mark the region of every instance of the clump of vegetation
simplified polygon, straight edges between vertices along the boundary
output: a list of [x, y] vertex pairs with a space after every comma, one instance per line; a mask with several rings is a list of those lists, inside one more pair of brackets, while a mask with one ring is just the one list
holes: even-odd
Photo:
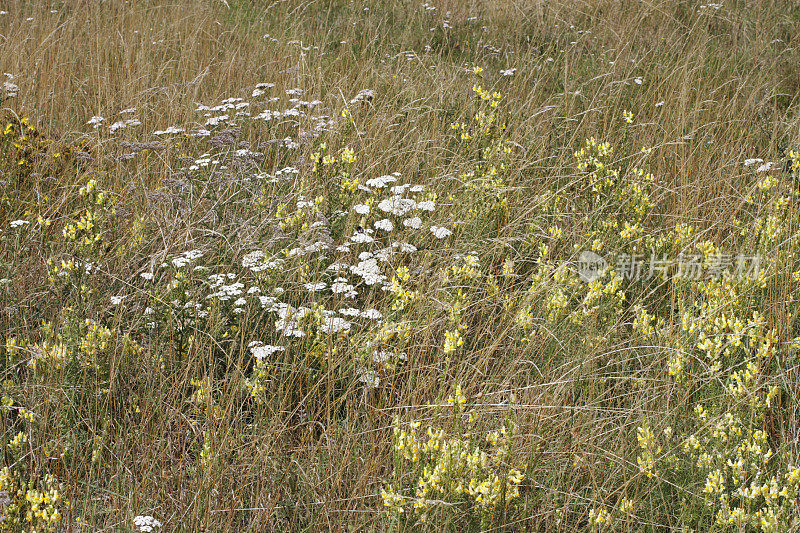
[[482, 433], [474, 431], [478, 416], [475, 412], [464, 412], [467, 401], [460, 386], [456, 386], [455, 392], [446, 399], [455, 411], [454, 432], [450, 436], [445, 429], [431, 426], [424, 432], [420, 429], [421, 422], [413, 421], [403, 424], [395, 419], [394, 431], [395, 467], [394, 478], [397, 482], [380, 491], [385, 505], [398, 518], [409, 508], [413, 509], [414, 520], [437, 523], [452, 522], [446, 515], [466, 511], [468, 517], [486, 527], [493, 523], [502, 523], [509, 506], [519, 497], [519, 486], [525, 477], [522, 471], [508, 465], [509, 449], [516, 430], [513, 420], [509, 419], [497, 429]]

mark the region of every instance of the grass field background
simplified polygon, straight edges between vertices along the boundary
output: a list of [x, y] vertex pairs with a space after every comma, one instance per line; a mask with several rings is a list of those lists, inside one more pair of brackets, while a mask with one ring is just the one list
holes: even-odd
[[[177, 1], [103, 2], [0, 2], [0, 369], [2, 373], [0, 531], [790, 531], [800, 527], [798, 423], [800, 136], [798, 117], [800, 8], [792, 2], [477, 1]], [[605, 260], [608, 267], [590, 282], [580, 276], [587, 251]]]

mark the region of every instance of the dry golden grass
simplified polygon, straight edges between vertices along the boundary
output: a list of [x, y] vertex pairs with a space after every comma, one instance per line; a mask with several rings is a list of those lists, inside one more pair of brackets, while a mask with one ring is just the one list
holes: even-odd
[[[12, 73], [20, 94], [2, 102], [4, 126], [24, 117], [53, 143], [44, 148], [49, 157], [71, 145], [89, 154], [56, 173], [43, 162], [26, 172], [2, 164], [2, 285], [0, 340], [24, 342], [28, 358], [44, 341], [84, 337], [83, 319], [97, 320], [115, 334], [99, 373], [57, 368], [42, 378], [4, 350], [2, 392], [33, 413], [24, 462], [33, 479], [52, 472], [72, 506], [59, 525], [66, 531], [134, 531], [133, 516], [154, 515], [167, 531], [590, 530], [589, 510], [627, 498], [638, 503], [633, 516], [616, 522], [619, 531], [711, 530], [714, 515], [692, 515], [703, 488], [670, 480], [655, 488], [637, 465], [637, 428], [647, 420], [656, 428], [683, 430], [699, 393], [680, 392], [664, 371], [680, 344], [681, 305], [706, 297], [698, 287], [627, 288], [627, 313], [640, 303], [676, 329], [656, 339], [631, 334], [631, 314], [588, 318], [580, 327], [561, 322], [521, 341], [512, 316], [539, 264], [538, 243], [552, 242], [552, 257], [574, 261], [588, 240], [596, 212], [585, 212], [586, 175], [576, 169], [574, 152], [591, 136], [618, 146], [613, 165], [627, 169], [642, 162], [641, 148], [653, 148], [646, 167], [656, 178], [645, 223], [654, 238], [687, 223], [696, 227], [695, 239], [733, 247], [752, 207], [746, 200], [759, 178], [743, 161], [755, 157], [788, 165], [788, 151], [798, 147], [799, 11], [791, 2], [727, 2], [719, 10], [688, 1], [442, 1], [429, 11], [417, 1], [247, 1], [104, 2], [67, 0], [0, 3], [0, 73]], [[240, 203], [249, 186], [235, 180], [201, 190], [172, 188], [187, 155], [193, 160], [213, 150], [205, 138], [152, 135], [155, 130], [204, 127], [198, 105], [215, 105], [229, 97], [245, 98], [262, 82], [274, 83], [273, 95], [299, 87], [342, 127], [321, 137], [335, 150], [348, 145], [358, 153], [352, 175], [364, 181], [393, 171], [438, 193], [437, 204], [455, 232], [451, 245], [425, 248], [411, 268], [422, 302], [405, 316], [415, 322], [406, 362], [376, 389], [365, 388], [354, 371], [362, 337], [339, 343], [310, 386], [301, 372], [275, 370], [264, 406], [255, 406], [245, 385], [253, 370], [247, 344], [267, 331], [262, 314], [254, 313], [234, 330], [217, 315], [188, 342], [176, 329], [148, 333], [140, 320], [147, 302], [167, 302], [166, 281], [149, 295], [138, 277], [184, 251], [200, 248], [216, 273], [240, 266], [242, 255], [280, 239], [275, 209], [308, 185], [299, 179], [286, 189], [265, 187], [258, 202]], [[393, 418], [455, 426], [439, 407], [459, 383], [489, 431], [514, 412], [517, 428], [508, 464], [526, 467], [518, 501], [490, 519], [458, 515], [425, 524], [393, 519], [380, 495], [394, 471]], [[477, 156], [460, 147], [449, 125], [474, 115], [472, 88], [475, 83], [503, 94], [499, 115], [507, 125], [504, 141], [513, 146], [501, 189], [508, 206], [483, 226], [468, 221], [482, 210], [458, 195]], [[796, 364], [786, 344], [800, 335], [796, 285], [784, 280], [742, 295], [741, 313], [757, 307], [777, 332], [781, 363], [770, 379], [782, 383], [780, 407], [765, 422], [781, 464], [797, 462]], [[78, 189], [94, 178], [117, 211], [96, 277], [69, 293], [48, 279], [47, 261], [69, 259], [73, 250], [60, 233], [83, 209]], [[469, 355], [445, 357], [442, 350], [450, 294], [436, 272], [453, 264], [452, 253], [475, 250], [486, 272], [498, 273], [505, 258], [514, 259], [520, 280], [503, 286], [503, 299], [482, 293], [468, 301]], [[306, 168], [319, 139], [290, 152], [264, 142], [298, 134], [299, 130], [247, 121], [233, 145], [265, 153], [258, 170], [270, 173], [289, 165]], [[776, 276], [790, 274], [798, 227], [793, 219], [774, 251]], [[52, 227], [23, 236], [7, 229], [12, 220], [50, 218]], [[214, 402], [189, 402], [203, 377], [214, 376]], [[131, 107], [142, 124], [110, 134], [108, 127]], [[20, 418], [7, 409], [2, 424], [4, 444], [20, 431]], [[154, 142], [164, 145], [124, 161], [126, 142]], [[301, 264], [279, 273], [286, 286], [306, 282]], [[544, 309], [554, 282], [529, 291], [536, 309]], [[274, 368], [307, 365], [306, 352], [286, 354]], [[141, 303], [128, 309], [109, 304], [109, 296], [125, 293]], [[350, 101], [360, 89], [373, 89], [376, 97], [356, 110]], [[546, 189], [561, 199], [560, 209], [542, 205]], [[22, 464], [7, 448], [0, 455], [2, 466]], [[315, 194], [333, 194], [333, 182], [312, 184]], [[786, 173], [780, 182], [797, 190], [797, 176]], [[203, 443], [212, 444], [211, 462], [202, 463]], [[95, 114], [106, 118], [97, 130], [86, 124]], [[551, 224], [563, 231], [560, 241], [547, 236]], [[621, 120], [623, 109], [636, 115], [629, 128]], [[340, 113], [353, 106], [352, 126]], [[126, 336], [142, 350], [124, 348]]]

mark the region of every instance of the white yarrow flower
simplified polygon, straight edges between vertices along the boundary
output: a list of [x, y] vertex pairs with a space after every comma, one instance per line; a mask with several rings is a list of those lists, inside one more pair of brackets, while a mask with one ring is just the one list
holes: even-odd
[[331, 317], [326, 317], [320, 327], [322, 332], [328, 334], [332, 334], [336, 333], [340, 331], [348, 331], [351, 327], [351, 323], [344, 319], [340, 317], [330, 316]]
[[351, 241], [362, 244], [374, 242], [374, 238], [364, 232], [357, 232], [351, 237]]
[[417, 247], [411, 244], [403, 242], [396, 242], [398, 243], [393, 243], [393, 247], [398, 247], [401, 252], [406, 253], [413, 253], [417, 251]]
[[398, 181], [396, 177], [389, 175], [384, 175], [377, 178], [371, 178], [366, 181], [366, 185], [369, 187], [384, 188], [390, 183]]
[[183, 128], [179, 128], [174, 126], [171, 126], [164, 130], [158, 130], [152, 133], [155, 135], [175, 134], [181, 133], [185, 130]]
[[344, 278], [337, 278], [337, 280], [329, 286], [332, 293], [337, 294], [342, 294], [346, 297], [355, 297], [357, 294], [355, 290], [353, 285], [349, 284]]
[[438, 239], [443, 239], [448, 237], [453, 234], [450, 230], [444, 227], [436, 226], [431, 226], [430, 230], [433, 235]]
[[406, 227], [414, 229], [419, 229], [422, 225], [422, 220], [418, 217], [413, 217], [403, 221], [403, 225]]
[[421, 210], [426, 211], [432, 212], [435, 211], [435, 202], [431, 200], [427, 200], [427, 201], [418, 202], [416, 206], [416, 208]]
[[352, 206], [352, 210], [356, 213], [360, 215], [365, 215], [369, 214], [370, 210], [370, 206], [365, 204], [356, 204]]
[[393, 223], [388, 219], [382, 219], [374, 223], [374, 228], [385, 231], [390, 232], [394, 229]]
[[315, 283], [312, 282], [304, 284], [304, 288], [308, 291], [312, 293], [325, 289], [327, 287], [327, 283], [321, 282]]
[[399, 195], [395, 195], [382, 201], [378, 204], [378, 208], [384, 212], [391, 213], [396, 216], [402, 216], [414, 209], [420, 207], [415, 200], [404, 198]]
[[277, 268], [281, 262], [277, 261], [267, 261], [264, 252], [259, 250], [256, 250], [245, 255], [242, 259], [242, 266], [254, 272], [260, 272], [265, 270]]
[[250, 347], [251, 354], [258, 359], [262, 359], [268, 357], [277, 352], [281, 351], [285, 351], [285, 347], [281, 346], [265, 345], [261, 345], [260, 343]]
[[138, 527], [140, 532], [147, 533], [154, 531], [155, 528], [160, 528], [162, 525], [160, 521], [149, 515], [140, 515], [135, 517], [133, 521], [134, 525]]
[[359, 381], [365, 384], [366, 388], [377, 388], [380, 384], [380, 379], [379, 374], [375, 371], [370, 370], [360, 369], [358, 373], [359, 373]]
[[360, 313], [360, 317], [368, 319], [373, 320], [381, 319], [383, 315], [381, 312], [375, 309], [369, 309]]
[[355, 97], [349, 103], [354, 104], [363, 100], [368, 100], [372, 99], [375, 95], [375, 91], [370, 89], [364, 89], [359, 91]]
[[394, 353], [389, 351], [377, 351], [373, 353], [372, 358], [375, 363], [382, 364], [390, 360]]
[[357, 265], [349, 267], [352, 273], [361, 277], [367, 285], [373, 285], [379, 283], [381, 283], [386, 280], [386, 276], [382, 275], [377, 260], [374, 258], [370, 258], [360, 262]]
[[105, 119], [101, 116], [93, 116], [85, 123], [88, 125], [92, 125], [94, 129], [97, 129]]

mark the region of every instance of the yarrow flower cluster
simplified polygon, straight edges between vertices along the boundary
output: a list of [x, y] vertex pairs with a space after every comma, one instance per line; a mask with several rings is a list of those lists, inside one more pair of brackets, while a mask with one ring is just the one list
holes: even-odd
[[140, 532], [145, 533], [151, 533], [162, 527], [161, 522], [149, 515], [141, 515], [134, 517], [133, 524], [138, 527]]

